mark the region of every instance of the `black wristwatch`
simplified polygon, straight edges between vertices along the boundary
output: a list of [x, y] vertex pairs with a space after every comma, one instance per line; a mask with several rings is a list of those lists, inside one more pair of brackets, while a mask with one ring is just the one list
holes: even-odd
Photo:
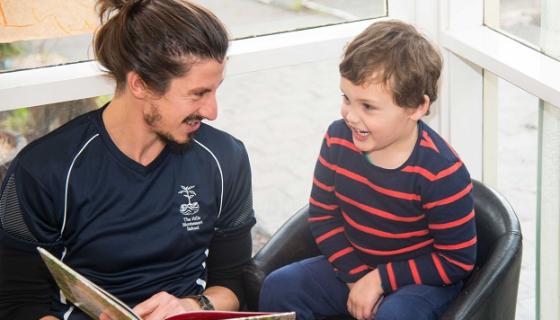
[[205, 295], [201, 294], [199, 295], [191, 295], [186, 297], [189, 298], [196, 300], [200, 306], [202, 310], [215, 310], [215, 308], [211, 301]]

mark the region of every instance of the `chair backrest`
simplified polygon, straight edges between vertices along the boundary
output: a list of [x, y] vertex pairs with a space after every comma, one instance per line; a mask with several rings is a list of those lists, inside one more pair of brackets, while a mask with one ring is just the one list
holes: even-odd
[[477, 181], [473, 181], [474, 186], [473, 191], [475, 205], [477, 234], [477, 262], [474, 270], [466, 281], [463, 289], [457, 298], [453, 301], [444, 314], [440, 319], [515, 319], [515, 315], [522, 251], [522, 236], [519, 222], [512, 207], [505, 198], [490, 188]]
[[[514, 319], [522, 251], [521, 232], [518, 220], [511, 206], [501, 195], [477, 181], [473, 181], [474, 186], [473, 191], [475, 205], [477, 232], [477, 263], [471, 275], [465, 282], [464, 288], [440, 319]], [[251, 310], [257, 310], [260, 286], [266, 275], [276, 269], [293, 262], [320, 254], [308, 228], [308, 207], [306, 206], [297, 212], [276, 232], [265, 246], [256, 254], [250, 267], [245, 274], [247, 306]]]

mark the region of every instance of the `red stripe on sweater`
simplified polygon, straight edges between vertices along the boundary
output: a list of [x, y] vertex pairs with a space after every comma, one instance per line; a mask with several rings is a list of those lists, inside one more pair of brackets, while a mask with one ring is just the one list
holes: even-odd
[[392, 290], [395, 291], [397, 290], [397, 284], [394, 273], [392, 263], [388, 263], [386, 266], [386, 268], [389, 280], [391, 287]]
[[427, 179], [432, 182], [441, 179], [450, 175], [457, 171], [464, 164], [459, 161], [454, 164], [448, 168], [441, 171], [435, 174], [424, 168], [419, 166], [407, 166], [402, 169], [403, 172], [414, 173], [420, 174]]
[[441, 263], [441, 262], [435, 253], [432, 253], [432, 259], [437, 270], [441, 278], [445, 284], [451, 284], [451, 282], [444, 269]]
[[342, 227], [338, 227], [334, 229], [330, 231], [329, 231], [322, 235], [316, 238], [315, 241], [318, 244], [327, 239], [337, 234], [344, 232], [344, 228]]
[[397, 239], [404, 239], [413, 237], [417, 237], [426, 235], [430, 232], [427, 229], [410, 232], [402, 233], [391, 233], [383, 231], [370, 227], [365, 226], [358, 223], [351, 219], [351, 217], [347, 215], [343, 210], [342, 215], [347, 223], [354, 228], [360, 231], [380, 237], [386, 238]]
[[333, 205], [325, 204], [316, 200], [311, 197], [310, 196], [309, 203], [313, 205], [321, 208], [327, 210], [332, 211], [337, 209], [338, 207], [338, 205]]
[[410, 270], [412, 275], [415, 282], [415, 284], [422, 284], [422, 281], [415, 262], [413, 259], [409, 259], [411, 260], [408, 260]]
[[366, 270], [369, 268], [367, 265], [360, 265], [360, 266], [350, 270], [349, 273], [349, 275], [353, 275]]
[[423, 131], [422, 134], [422, 140], [420, 141], [420, 145], [426, 147], [430, 148], [437, 152], [438, 153], [440, 152], [429, 135], [428, 135], [427, 131]]
[[358, 208], [369, 213], [389, 220], [405, 222], [415, 222], [424, 219], [424, 214], [418, 216], [408, 217], [403, 217], [375, 208], [366, 205], [358, 202], [354, 200], [335, 191], [335, 195], [341, 200]]
[[473, 187], [472, 183], [469, 183], [464, 189], [453, 195], [449, 197], [436, 201], [424, 204], [423, 207], [425, 209], [430, 209], [434, 207], [448, 204], [453, 202], [465, 196], [466, 195], [471, 191]]
[[336, 170], [338, 167], [336, 165], [332, 164], [327, 161], [321, 156], [319, 156], [318, 160], [322, 165], [331, 170], [336, 172]]
[[313, 182], [316, 186], [325, 191], [330, 192], [334, 191], [335, 187], [333, 186], [329, 186], [325, 184], [324, 184], [314, 177], [313, 180]]
[[469, 221], [473, 219], [475, 215], [474, 208], [469, 214], [464, 217], [454, 221], [446, 223], [436, 224], [429, 224], [428, 227], [433, 230], [437, 230], [448, 229], [456, 227], [464, 224]]
[[351, 242], [352, 246], [361, 251], [369, 254], [374, 255], [385, 256], [396, 255], [413, 251], [428, 246], [432, 244], [434, 240], [430, 239], [423, 242], [418, 243], [414, 245], [394, 250], [377, 250], [365, 248], [357, 245], [356, 244]]
[[415, 194], [411, 193], [407, 193], [393, 190], [381, 187], [371, 182], [366, 178], [349, 170], [340, 167], [336, 167], [336, 172], [351, 179], [366, 185], [375, 191], [385, 195], [390, 196], [396, 198], [407, 200], [421, 201], [420, 195]]
[[449, 262], [450, 263], [455, 265], [466, 271], [470, 271], [474, 269], [474, 265], [465, 264], [456, 260], [450, 258], [445, 255], [440, 253], [439, 255]]
[[441, 250], [458, 250], [469, 247], [475, 244], [476, 244], [477, 240], [476, 236], [471, 239], [467, 241], [460, 243], [451, 245], [447, 245], [435, 244], [434, 245], [435, 248]]
[[326, 215], [322, 215], [324, 216], [320, 216], [312, 217], [308, 218], [308, 222], [314, 222], [323, 221], [331, 219], [335, 219], [334, 218], [333, 216]]
[[339, 258], [350, 253], [354, 251], [354, 248], [350, 247], [347, 247], [347, 248], [340, 250], [335, 253], [328, 258], [328, 261], [332, 263], [333, 262]]
[[407, 200], [421, 201], [420, 195], [415, 194], [411, 193], [407, 193], [384, 188], [374, 184], [364, 177], [351, 171], [330, 163], [323, 158], [324, 157], [319, 156], [319, 162], [324, 166], [329, 169], [334, 171], [338, 174], [342, 175], [348, 178], [364, 184], [379, 193], [396, 198]]
[[360, 152], [360, 150], [355, 146], [353, 142], [343, 139], [344, 138], [331, 137], [327, 134], [326, 133], [325, 137], [327, 144], [329, 147], [333, 144], [337, 144], [356, 152]]

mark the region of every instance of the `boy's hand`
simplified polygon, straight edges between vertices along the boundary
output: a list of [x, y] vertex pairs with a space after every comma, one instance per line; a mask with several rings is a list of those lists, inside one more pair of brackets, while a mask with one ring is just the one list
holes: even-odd
[[133, 311], [144, 320], [159, 320], [189, 311], [200, 310], [200, 306], [197, 302], [190, 298], [180, 299], [165, 292], [159, 292], [151, 297], [147, 300], [137, 305], [133, 309]]
[[379, 273], [377, 269], [375, 269], [367, 274], [359, 280], [352, 284], [348, 284], [350, 291], [347, 306], [348, 310], [352, 316], [359, 320], [368, 320], [372, 319], [383, 296], [383, 290], [381, 285], [381, 281]]

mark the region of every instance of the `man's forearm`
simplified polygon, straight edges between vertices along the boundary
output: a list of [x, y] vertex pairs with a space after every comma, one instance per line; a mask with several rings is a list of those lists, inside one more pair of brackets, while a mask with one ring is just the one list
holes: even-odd
[[239, 310], [239, 301], [237, 297], [234, 292], [229, 289], [225, 287], [219, 286], [212, 286], [204, 291], [204, 295], [208, 297], [214, 306], [216, 310], [224, 310], [235, 311]]

